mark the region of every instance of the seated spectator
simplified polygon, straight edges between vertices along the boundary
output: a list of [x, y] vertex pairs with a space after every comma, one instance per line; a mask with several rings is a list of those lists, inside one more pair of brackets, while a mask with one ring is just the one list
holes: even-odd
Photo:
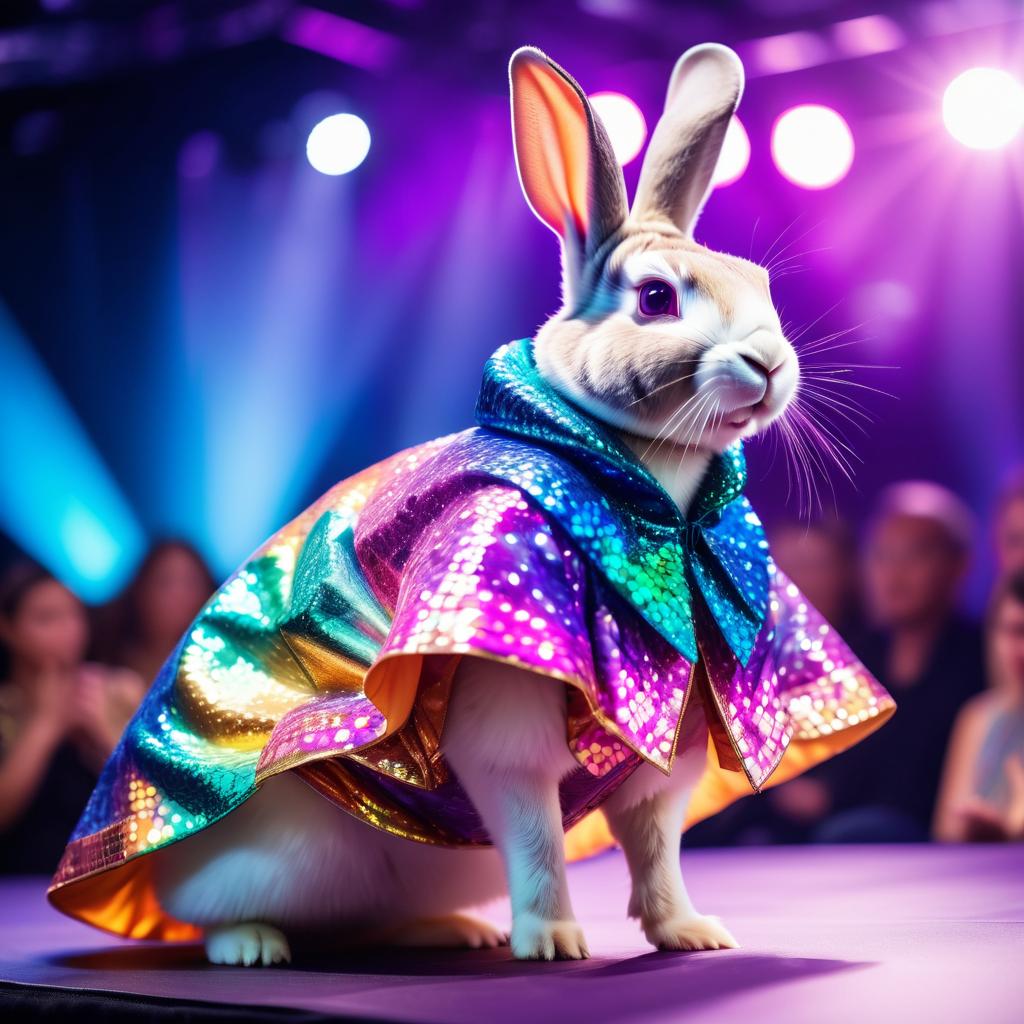
[[40, 566], [25, 561], [12, 567], [0, 582], [0, 790], [0, 873], [52, 873], [100, 773], [145, 692], [145, 682], [134, 673], [83, 660], [90, 635], [86, 608], [71, 591]]
[[769, 531], [770, 550], [776, 563], [793, 581], [816, 609], [846, 638], [861, 630], [861, 611], [859, 607], [855, 540], [847, 524], [836, 518], [806, 523], [794, 521], [782, 523]]
[[862, 566], [871, 628], [856, 651], [897, 700], [897, 712], [885, 726], [851, 749], [821, 766], [814, 776], [825, 788], [811, 802], [818, 810], [827, 807], [827, 818], [813, 829], [813, 838], [825, 842], [917, 841], [928, 840], [946, 746], [955, 716], [965, 700], [982, 689], [984, 676], [983, 646], [980, 626], [957, 610], [959, 591], [969, 562], [972, 540], [972, 516], [960, 500], [945, 488], [924, 481], [895, 484], [883, 493], [866, 535]]
[[1005, 487], [999, 498], [994, 518], [994, 528], [997, 565], [997, 571], [1001, 574], [1024, 569], [1024, 470], [1021, 470]]
[[[769, 529], [770, 550], [775, 561], [842, 636], [853, 644], [863, 631], [862, 617], [859, 605], [855, 541], [849, 528], [840, 519], [832, 518], [807, 523], [796, 520], [785, 521]], [[831, 795], [817, 768], [787, 783], [768, 790], [764, 798], [740, 801], [688, 831], [686, 841], [688, 846], [717, 845], [785, 844], [808, 842], [819, 820], [831, 810]]]
[[101, 611], [98, 651], [103, 661], [132, 669], [150, 684], [181, 637], [217, 586], [207, 565], [196, 549], [185, 540], [165, 539], [154, 544], [143, 559], [133, 579], [119, 597]]
[[1024, 567], [1003, 577], [997, 585], [987, 617], [987, 654], [992, 686], [966, 703], [957, 717], [948, 752], [933, 828], [934, 837], [942, 841], [1024, 841]]

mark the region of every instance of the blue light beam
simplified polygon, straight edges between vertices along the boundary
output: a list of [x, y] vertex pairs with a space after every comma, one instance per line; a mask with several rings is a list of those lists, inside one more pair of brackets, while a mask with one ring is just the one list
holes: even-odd
[[124, 584], [141, 556], [146, 541], [142, 528], [71, 408], [3, 304], [0, 302], [0, 379], [3, 393], [0, 402], [0, 525], [26, 553], [38, 560], [87, 602], [107, 600]]

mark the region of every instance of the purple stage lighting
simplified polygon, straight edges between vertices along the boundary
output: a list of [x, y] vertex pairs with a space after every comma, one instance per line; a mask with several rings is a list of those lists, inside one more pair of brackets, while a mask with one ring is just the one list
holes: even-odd
[[996, 149], [1007, 145], [1018, 133], [1024, 123], [1024, 87], [1018, 79], [1000, 68], [976, 67], [961, 73], [949, 84], [943, 96], [942, 113], [946, 128], [957, 141], [971, 149]]
[[895, 50], [905, 45], [907, 41], [904, 32], [894, 20], [882, 14], [872, 14], [837, 23], [832, 28], [832, 37], [841, 54], [850, 57], [862, 57]]
[[854, 156], [854, 143], [851, 131], [843, 117], [831, 107], [813, 104], [803, 104], [791, 108], [780, 115], [772, 129], [771, 150], [775, 164], [785, 178], [805, 189], [821, 189], [835, 185], [845, 177], [851, 167]]
[[589, 97], [592, 107], [601, 120], [608, 134], [618, 161], [623, 166], [631, 162], [641, 152], [647, 137], [647, 127], [642, 112], [633, 100], [623, 94], [615, 92], [598, 92]]
[[369, 70], [380, 70], [391, 65], [398, 56], [400, 41], [390, 34], [333, 13], [301, 5], [287, 18], [282, 29], [282, 36], [288, 42], [336, 60]]
[[714, 188], [727, 186], [740, 179], [745, 172], [749, 163], [751, 148], [748, 134], [738, 118], [733, 116], [728, 127], [713, 177]]
[[307, 140], [306, 151], [309, 162], [320, 173], [333, 176], [349, 173], [362, 163], [369, 151], [371, 140], [370, 132], [365, 122], [355, 114], [340, 113], [325, 118], [315, 125]]

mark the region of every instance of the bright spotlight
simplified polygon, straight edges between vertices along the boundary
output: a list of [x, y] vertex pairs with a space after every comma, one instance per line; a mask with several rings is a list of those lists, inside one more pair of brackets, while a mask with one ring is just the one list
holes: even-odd
[[788, 109], [777, 119], [772, 131], [771, 148], [773, 159], [780, 172], [790, 181], [806, 189], [819, 189], [833, 186], [846, 176], [854, 159], [854, 141], [848, 125], [838, 112], [826, 106], [813, 104], [805, 104]]
[[1003, 69], [979, 67], [962, 72], [948, 85], [943, 96], [942, 113], [946, 128], [957, 141], [972, 149], [994, 149], [1007, 145], [1024, 125], [1024, 85]]
[[635, 159], [642, 149], [647, 137], [647, 126], [641, 110], [631, 99], [622, 94], [614, 92], [599, 92], [589, 97], [591, 105], [603, 124], [608, 134], [616, 157], [621, 165], [625, 165]]
[[354, 114], [342, 113], [327, 117], [315, 125], [308, 137], [306, 148], [307, 158], [314, 169], [326, 175], [336, 176], [348, 173], [358, 167], [366, 157], [370, 147], [371, 139], [368, 127], [364, 121]]
[[721, 187], [729, 185], [741, 178], [748, 166], [751, 150], [748, 134], [738, 118], [734, 115], [730, 120], [712, 179], [713, 187]]

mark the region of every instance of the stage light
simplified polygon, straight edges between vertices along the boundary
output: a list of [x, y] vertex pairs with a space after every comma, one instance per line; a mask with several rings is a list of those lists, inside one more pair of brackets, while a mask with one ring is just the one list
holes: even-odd
[[724, 187], [737, 181], [745, 172], [749, 163], [751, 149], [748, 134], [739, 119], [733, 116], [727, 129], [723, 144], [712, 179], [713, 187]]
[[977, 67], [961, 73], [946, 88], [942, 102], [942, 116], [947, 129], [956, 140], [971, 149], [993, 149], [1005, 146], [1016, 136], [1024, 122], [1024, 85], [1005, 70], [995, 68]]
[[308, 138], [306, 149], [308, 160], [316, 170], [326, 175], [336, 176], [351, 172], [363, 162], [369, 151], [371, 140], [370, 132], [365, 122], [355, 114], [340, 113], [325, 118], [315, 125]]
[[379, 71], [394, 63], [401, 51], [401, 42], [396, 36], [337, 14], [299, 4], [285, 19], [280, 33], [287, 42], [338, 61], [373, 71]]
[[637, 105], [625, 95], [614, 92], [598, 92], [589, 97], [592, 107], [602, 122], [609, 136], [616, 157], [622, 166], [631, 162], [641, 152], [647, 137], [647, 126], [642, 113]]
[[807, 189], [820, 189], [834, 185], [844, 178], [852, 165], [854, 154], [854, 141], [847, 123], [838, 112], [826, 106], [813, 104], [804, 104], [786, 110], [776, 121], [772, 131], [771, 146], [772, 156], [779, 171], [791, 182]]
[[906, 44], [906, 36], [898, 24], [890, 17], [880, 14], [872, 14], [836, 23], [832, 28], [832, 36], [839, 50], [846, 56], [855, 57], [867, 56], [895, 50]]
[[750, 51], [754, 67], [762, 74], [782, 74], [826, 63], [831, 55], [827, 42], [819, 33], [808, 31], [794, 31], [752, 41]]

